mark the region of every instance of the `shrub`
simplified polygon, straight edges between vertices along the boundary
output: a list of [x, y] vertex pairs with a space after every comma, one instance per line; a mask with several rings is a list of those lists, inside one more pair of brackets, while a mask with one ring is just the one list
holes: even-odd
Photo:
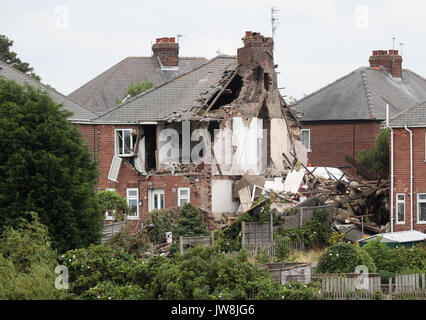
[[308, 284], [303, 284], [299, 282], [290, 281], [283, 285], [280, 291], [280, 296], [282, 300], [313, 300], [318, 299], [320, 292], [321, 288], [321, 284], [317, 282], [311, 282]]
[[134, 284], [124, 285], [118, 285], [110, 281], [105, 281], [87, 290], [80, 295], [77, 299], [84, 300], [143, 300], [147, 299], [147, 291]]
[[99, 208], [103, 215], [106, 211], [110, 211], [115, 210], [116, 212], [115, 220], [123, 220], [123, 214], [127, 214], [129, 211], [129, 207], [127, 203], [127, 200], [122, 197], [118, 192], [106, 190], [97, 191], [96, 195]]
[[64, 298], [67, 294], [62, 290], [56, 289], [54, 285], [56, 276], [54, 271], [57, 264], [55, 251], [51, 249], [47, 228], [40, 223], [36, 214], [31, 214], [30, 223], [23, 219], [16, 230], [11, 227], [6, 229], [0, 241], [0, 299], [5, 299], [12, 300], [55, 299]]
[[175, 236], [176, 229], [176, 225], [178, 220], [179, 214], [179, 208], [173, 208], [169, 209], [154, 210], [150, 213], [146, 223], [148, 226], [146, 233], [150, 241], [155, 244], [164, 243], [166, 239], [165, 232], [172, 232]]
[[354, 245], [346, 243], [338, 243], [338, 244], [331, 246], [327, 251], [321, 258], [318, 264], [316, 269], [318, 273], [354, 273], [357, 266], [362, 265], [367, 266], [369, 273], [373, 273], [377, 270], [372, 258], [368, 254], [367, 252]]

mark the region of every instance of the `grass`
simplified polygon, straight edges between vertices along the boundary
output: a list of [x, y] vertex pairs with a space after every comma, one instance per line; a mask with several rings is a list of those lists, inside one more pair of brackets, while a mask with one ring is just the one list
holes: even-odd
[[303, 263], [310, 263], [314, 266], [318, 263], [322, 255], [324, 255], [327, 250], [327, 248], [322, 249], [302, 250], [294, 250], [290, 253], [289, 257], [289, 261]]

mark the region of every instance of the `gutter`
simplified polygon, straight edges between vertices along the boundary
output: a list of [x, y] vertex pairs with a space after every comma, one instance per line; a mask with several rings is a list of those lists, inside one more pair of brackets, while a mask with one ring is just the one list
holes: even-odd
[[410, 134], [410, 229], [412, 232], [413, 228], [413, 153], [412, 146], [413, 136], [413, 132], [407, 128], [407, 125], [405, 125], [405, 130], [409, 132]]

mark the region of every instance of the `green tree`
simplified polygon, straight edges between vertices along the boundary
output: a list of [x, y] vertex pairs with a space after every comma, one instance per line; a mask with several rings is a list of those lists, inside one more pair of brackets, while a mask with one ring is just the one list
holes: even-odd
[[103, 222], [103, 217], [97, 205], [94, 187], [97, 177], [97, 168], [77, 129], [67, 119], [70, 113], [61, 109], [47, 94], [28, 86], [24, 87], [11, 80], [0, 79], [0, 227], [17, 225], [26, 212], [37, 212], [41, 222], [48, 228], [53, 247], [64, 253], [67, 249], [86, 246], [100, 239]]
[[0, 300], [5, 299], [10, 300], [53, 299], [57, 299], [65, 297], [65, 292], [54, 287], [56, 275], [54, 271], [57, 264], [55, 251], [51, 249], [48, 234], [47, 228], [39, 222], [37, 215], [33, 213], [28, 218], [33, 221], [29, 222], [22, 219], [16, 229], [9, 227], [5, 230], [0, 241]]
[[96, 193], [98, 205], [102, 214], [106, 211], [111, 210], [115, 210], [116, 214], [116, 220], [123, 214], [127, 214], [129, 211], [129, 207], [126, 199], [121, 196], [118, 192], [106, 190], [103, 190]]
[[382, 129], [374, 145], [369, 151], [363, 150], [358, 153], [358, 157], [360, 164], [364, 165], [371, 171], [375, 173], [383, 178], [387, 179], [389, 175], [389, 138], [390, 130], [386, 128], [387, 129]]
[[199, 209], [193, 206], [189, 203], [185, 203], [182, 207], [179, 213], [179, 217], [176, 229], [176, 236], [200, 236], [208, 234], [207, 226], [204, 220], [204, 216], [199, 210]]
[[0, 59], [6, 63], [13, 66], [13, 67], [22, 72], [29, 75], [38, 81], [42, 80], [38, 75], [33, 72], [33, 68], [27, 63], [22, 61], [18, 58], [16, 53], [10, 50], [13, 45], [13, 41], [8, 39], [5, 35], [0, 35]]
[[121, 99], [116, 98], [116, 104], [121, 104], [125, 102], [129, 99], [138, 95], [154, 87], [154, 84], [151, 82], [145, 77], [144, 81], [142, 82], [141, 83], [139, 79], [137, 79], [136, 83], [131, 82], [128, 86], [127, 94], [124, 98], [120, 100]]

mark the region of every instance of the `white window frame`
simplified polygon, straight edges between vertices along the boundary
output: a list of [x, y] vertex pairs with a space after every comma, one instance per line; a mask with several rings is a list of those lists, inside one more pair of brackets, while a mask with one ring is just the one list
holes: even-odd
[[[396, 196], [396, 202], [395, 200], [396, 206], [396, 224], [401, 224], [399, 225], [405, 224], [405, 216], [406, 210], [405, 197], [405, 193], [397, 193]], [[400, 221], [399, 218], [399, 211], [398, 213], [399, 206], [397, 205], [402, 204], [400, 203], [404, 204], [404, 215], [403, 213], [404, 220]], [[399, 200], [398, 198], [399, 196], [403, 196], [403, 200]]]
[[149, 203], [148, 201], [149, 212], [154, 211], [152, 210], [157, 210], [159, 209], [155, 208], [155, 194], [162, 195], [163, 195], [163, 200], [164, 208], [166, 207], [165, 202], [166, 204], [165, 194], [165, 190], [160, 188], [158, 189], [150, 189], [149, 192]]
[[420, 220], [420, 205], [421, 203], [425, 203], [426, 205], [426, 199], [420, 199], [421, 194], [422, 195], [426, 196], [426, 193], [418, 193], [417, 196], [417, 224], [426, 224], [426, 220]]
[[[139, 189], [137, 188], [129, 188], [127, 189], [126, 190], [126, 196], [128, 205], [130, 206], [130, 201], [132, 200], [136, 200], [137, 205], [137, 214], [138, 215], [134, 216], [127, 215], [127, 219], [130, 220], [138, 220], [139, 218], [140, 213], [139, 202]], [[136, 191], [136, 195], [130, 195], [130, 192], [133, 192]]]
[[133, 130], [134, 129], [115, 129], [114, 134], [114, 150], [115, 156], [120, 157], [130, 157], [134, 156], [134, 152], [130, 151], [128, 152], [130, 153], [124, 153], [122, 154], [118, 152], [118, 146], [117, 142], [118, 136], [118, 132], [121, 131], [122, 133], [122, 141], [123, 147], [125, 144], [125, 138], [124, 132], [126, 131], [130, 131], [130, 147], [129, 149], [131, 150], [134, 144], [134, 138], [132, 134]]
[[[108, 176], [108, 180], [115, 181], [113, 182], [118, 182], [118, 177], [120, 172], [122, 160], [122, 158], [115, 156], [114, 156], [112, 160]], [[116, 172], [113, 171], [115, 163], [117, 166]]]
[[[303, 132], [308, 132], [309, 137], [308, 141], [308, 145], [307, 152], [311, 152], [311, 133], [310, 129], [301, 129], [301, 136]], [[303, 144], [303, 140], [301, 140], [302, 142]], [[305, 147], [306, 149], [306, 146]]]
[[[186, 187], [182, 188], [178, 188], [178, 207], [184, 206], [182, 205], [181, 204], [181, 200], [187, 200], [187, 203], [190, 203], [190, 188]], [[181, 191], [186, 191], [189, 193], [186, 195], [181, 195]]]

